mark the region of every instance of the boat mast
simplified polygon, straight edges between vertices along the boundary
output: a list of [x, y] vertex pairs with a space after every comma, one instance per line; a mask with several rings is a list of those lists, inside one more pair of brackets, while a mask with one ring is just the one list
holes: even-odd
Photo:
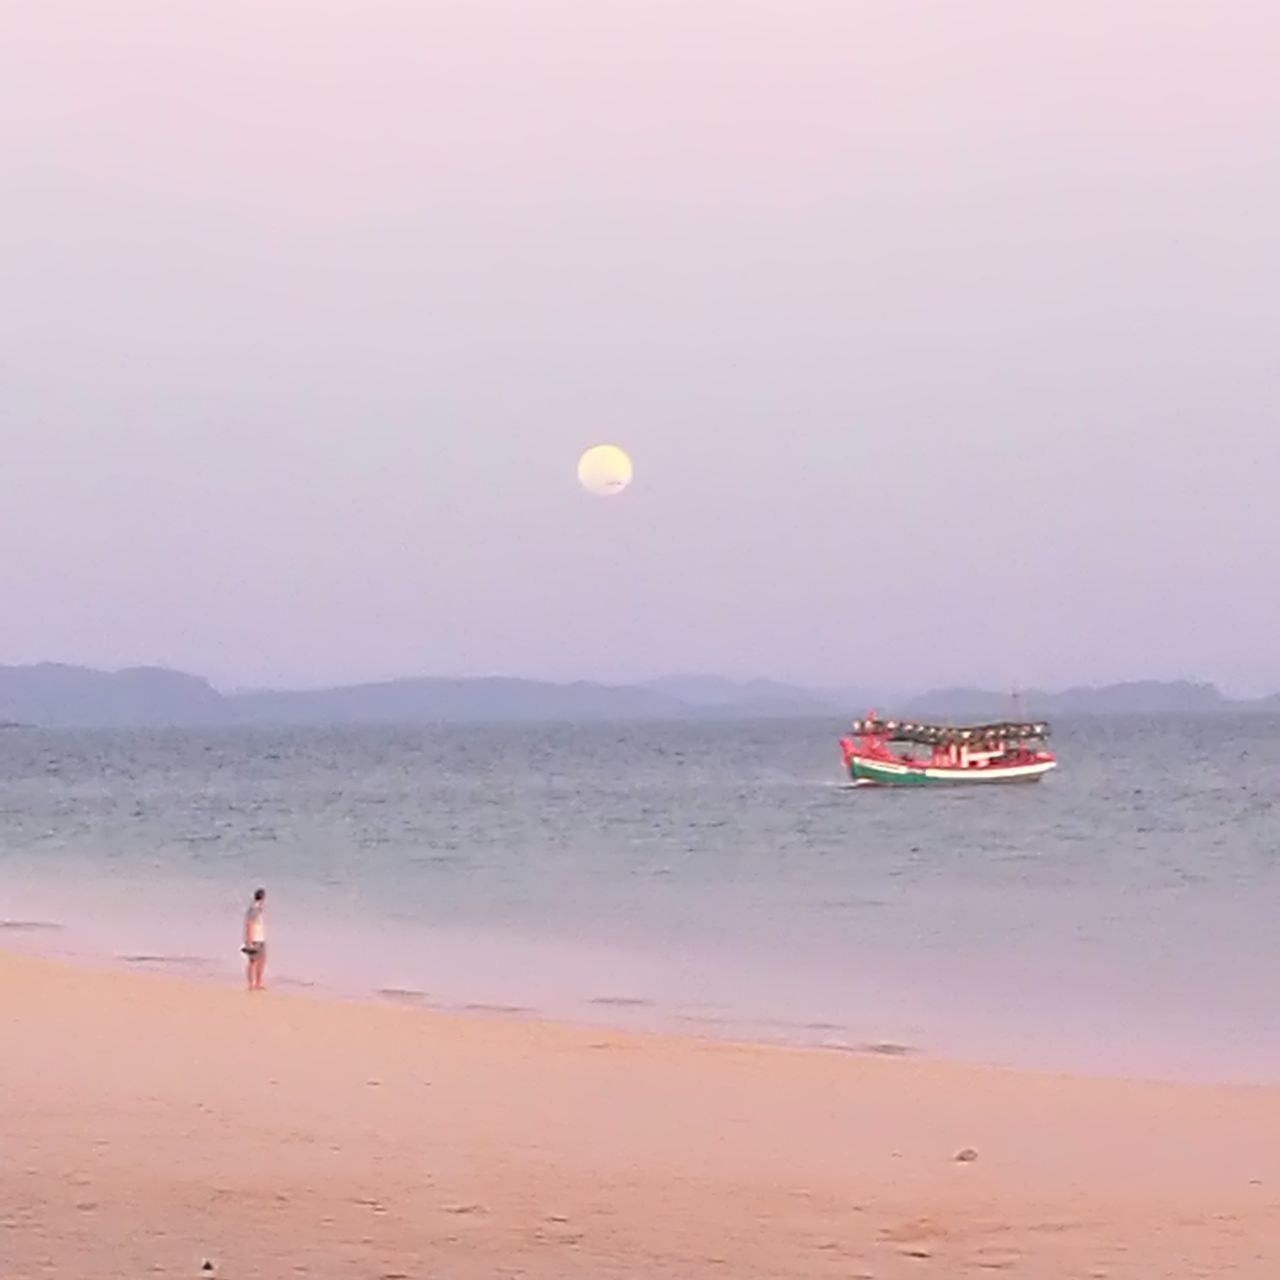
[[1025, 714], [1023, 692], [1020, 684], [1015, 682], [1010, 692], [1010, 699], [1012, 710], [1012, 719], [1016, 721], [1022, 721], [1026, 718]]

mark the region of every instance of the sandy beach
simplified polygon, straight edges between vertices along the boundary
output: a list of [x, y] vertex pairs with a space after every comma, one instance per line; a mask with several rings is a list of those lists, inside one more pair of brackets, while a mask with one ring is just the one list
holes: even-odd
[[1044, 1280], [1218, 1276], [1273, 1278], [1280, 1263], [1280, 1090], [1059, 1077], [907, 1057], [728, 1044], [690, 1038], [625, 1035], [482, 1013], [464, 1015], [274, 991], [252, 996], [233, 987], [7, 955], [0, 957], [4, 1137], [0, 1168], [0, 1272], [6, 1280], [208, 1275], [244, 1280], [530, 1276], [953, 1277], [1007, 1274]]

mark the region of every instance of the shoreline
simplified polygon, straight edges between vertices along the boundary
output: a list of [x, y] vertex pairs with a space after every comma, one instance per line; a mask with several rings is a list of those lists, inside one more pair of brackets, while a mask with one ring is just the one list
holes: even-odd
[[[1280, 1083], [1247, 1079], [1189, 1079], [1175, 1075], [1020, 1063], [939, 1052], [920, 1045], [871, 1039], [862, 1042], [805, 1040], [734, 1034], [731, 1029], [752, 1025], [746, 1020], [722, 1023], [715, 1019], [685, 1027], [654, 1024], [629, 1025], [608, 1015], [627, 1011], [632, 1001], [603, 999], [589, 1002], [603, 1011], [596, 1017], [552, 1013], [535, 1007], [491, 1001], [439, 1002], [418, 988], [389, 988], [344, 991], [319, 982], [268, 974], [265, 994], [275, 1000], [312, 1002], [337, 1007], [391, 1009], [445, 1023], [473, 1023], [542, 1028], [553, 1034], [666, 1045], [887, 1060], [932, 1064], [953, 1070], [1012, 1075], [1045, 1080], [1087, 1081], [1141, 1086], [1274, 1092], [1280, 1105]], [[78, 973], [249, 996], [242, 973], [215, 969], [205, 957], [87, 954], [15, 947], [10, 942], [0, 942], [0, 979], [8, 962], [30, 962]]]
[[[496, 1018], [604, 1034], [817, 1052], [932, 1058], [941, 1056], [919, 1045], [876, 1039], [862, 1041], [807, 1039], [784, 1035], [748, 1034], [750, 1027], [816, 1032], [845, 1030], [833, 1024], [791, 1024], [747, 1017], [686, 1017], [687, 1026], [670, 1026], [671, 1014], [664, 1015], [653, 1002], [643, 997], [601, 996], [582, 1001], [580, 1012], [558, 1011], [494, 1000], [444, 1001], [421, 988], [393, 986], [342, 989], [320, 980], [268, 975], [267, 988], [278, 996], [352, 1004], [389, 1005], [413, 1010], [431, 1017]], [[14, 936], [4, 940], [3, 931], [36, 938], [54, 937], [64, 926], [50, 921], [0, 921], [0, 957], [28, 959], [101, 974], [132, 975], [225, 990], [244, 990], [243, 973], [219, 967], [211, 957], [200, 955], [184, 956], [142, 952], [130, 954], [16, 945]], [[995, 1068], [1020, 1069], [1015, 1065], [956, 1057], [945, 1060]], [[624, 1021], [626, 1014], [636, 1015], [640, 1021]]]
[[[541, 987], [520, 969], [524, 957], [544, 962], [547, 940], [454, 927], [414, 933], [444, 947], [427, 962], [415, 955], [415, 963], [443, 977], [424, 983], [415, 972], [408, 980], [370, 981], [368, 973], [336, 982], [333, 966], [314, 972], [305, 953], [295, 974], [280, 970], [276, 953], [269, 964], [268, 983], [277, 991], [316, 999], [405, 1006], [427, 1014], [496, 1016], [618, 1033], [860, 1055], [905, 1057], [1076, 1078], [1280, 1088], [1272, 1053], [1241, 1054], [1237, 1041], [1215, 1039], [1208, 1026], [1197, 1044], [1147, 1040], [1113, 1010], [1081, 1039], [1063, 1030], [1049, 1039], [1039, 1028], [953, 1018], [948, 1027], [918, 1025], [909, 1017], [885, 1016], [894, 994], [865, 985], [853, 989], [867, 1005], [866, 1017], [833, 1021], [795, 1009], [790, 1018], [712, 1003], [679, 1005], [622, 980], [596, 977], [597, 996], [587, 996], [588, 983], [575, 993]], [[55, 918], [0, 918], [0, 951], [116, 974], [146, 974], [230, 990], [242, 987], [242, 963], [217, 958], [207, 920], [185, 953], [171, 950], [175, 936], [154, 940], [161, 945], [121, 951], [119, 938], [89, 940]], [[594, 961], [616, 959], [587, 945], [555, 958], [563, 966], [567, 956], [588, 969]], [[360, 947], [361, 932], [349, 927], [330, 948]], [[626, 952], [631, 961], [644, 953]]]
[[1028, 1274], [1046, 1280], [1093, 1276], [1142, 1280], [1219, 1272], [1269, 1280], [1280, 1241], [1280, 1090], [1270, 1086], [1200, 1085], [1070, 1076], [941, 1061], [624, 1031], [295, 992], [248, 993], [219, 983], [93, 967], [0, 950], [0, 999], [8, 1049], [0, 1058], [0, 1089], [15, 1117], [0, 1175], [7, 1280], [63, 1275], [81, 1280], [194, 1275], [205, 1258], [234, 1280], [416, 1276], [868, 1276]]

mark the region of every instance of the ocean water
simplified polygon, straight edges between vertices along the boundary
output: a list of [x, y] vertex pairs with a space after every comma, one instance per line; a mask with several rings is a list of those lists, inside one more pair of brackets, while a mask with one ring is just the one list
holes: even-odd
[[1280, 1080], [1280, 718], [1226, 717], [1081, 720], [1054, 726], [1061, 768], [1039, 786], [926, 791], [855, 790], [843, 785], [836, 741], [842, 725], [822, 722], [120, 733], [0, 733], [0, 945], [237, 982], [240, 915], [255, 885], [269, 889], [270, 980], [277, 984], [440, 1007], [881, 1052], [912, 1052], [1074, 1070], [1268, 1082]]

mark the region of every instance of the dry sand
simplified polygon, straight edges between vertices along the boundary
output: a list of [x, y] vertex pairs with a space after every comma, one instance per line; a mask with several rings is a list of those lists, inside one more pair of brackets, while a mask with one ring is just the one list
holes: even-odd
[[1064, 1078], [922, 1060], [628, 1035], [518, 1020], [241, 990], [142, 974], [74, 969], [48, 960], [0, 955], [0, 1277], [197, 1277], [207, 1257], [226, 1280], [554, 1277], [877, 1277], [1171, 1278], [1280, 1276], [1280, 1090]]

